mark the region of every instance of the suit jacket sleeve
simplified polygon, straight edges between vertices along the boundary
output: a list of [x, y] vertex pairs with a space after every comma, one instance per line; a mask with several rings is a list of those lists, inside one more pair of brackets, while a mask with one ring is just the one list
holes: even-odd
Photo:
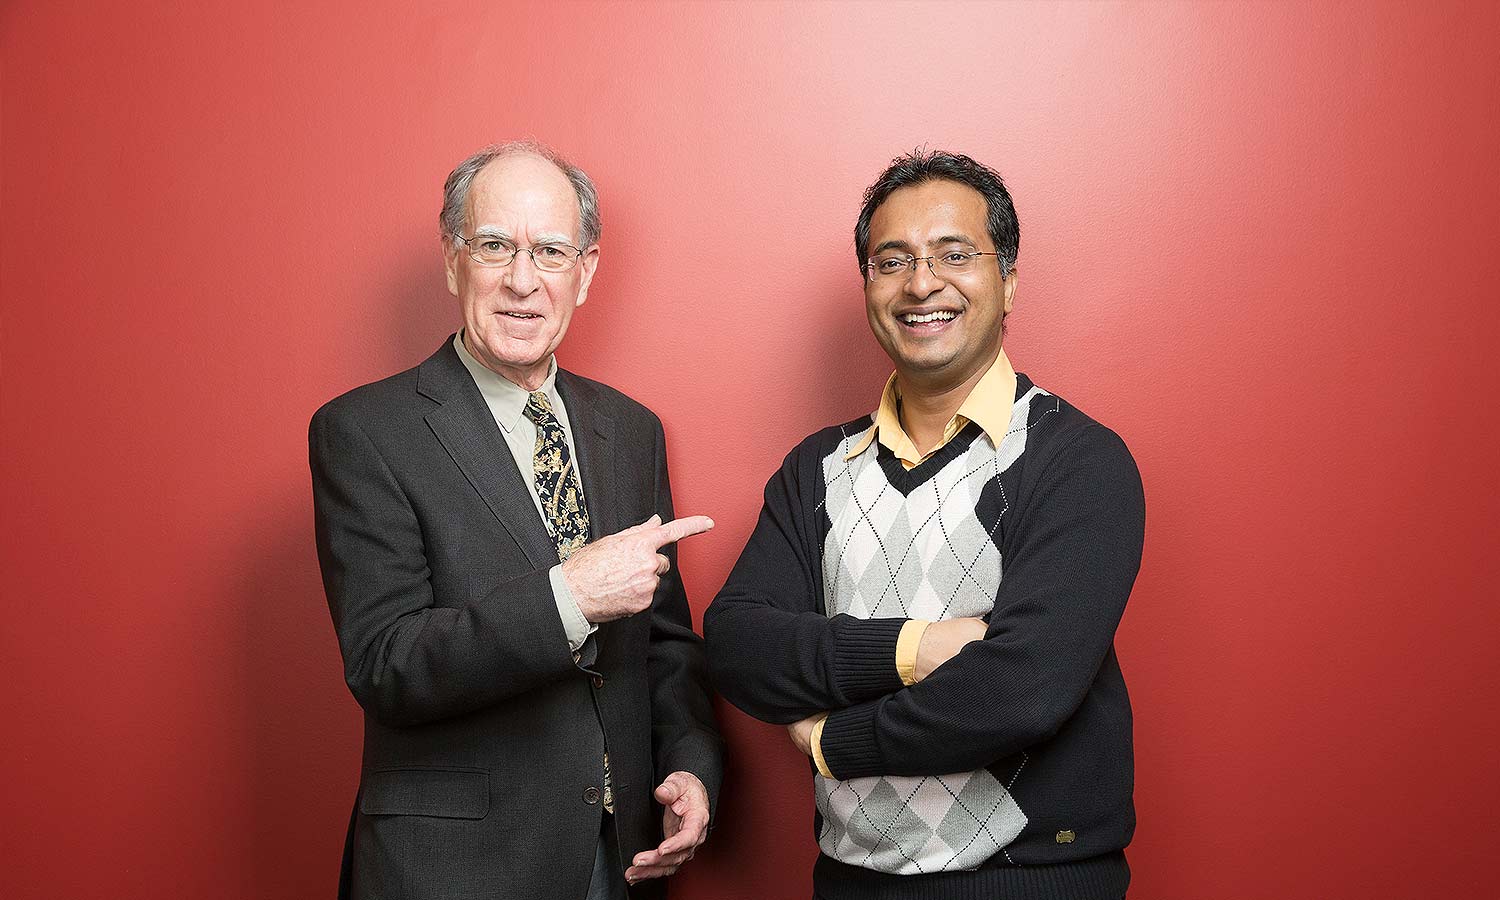
[[844, 707], [901, 689], [903, 685], [895, 666], [897, 640], [907, 618], [861, 619], [842, 614], [829, 617], [823, 612], [817, 568], [820, 564], [818, 517], [825, 515], [817, 501], [821, 483], [820, 454], [816, 436], [792, 451], [766, 486], [764, 503], [757, 525], [722, 590], [706, 612], [704, 624], [716, 686], [733, 704], [758, 719], [777, 724], [789, 724], [814, 713]]
[[[685, 589], [678, 570], [676, 544], [661, 549], [671, 562], [670, 572], [662, 578], [650, 610], [651, 624], [647, 663], [652, 711], [653, 747], [658, 783], [673, 771], [685, 771], [696, 775], [708, 791], [711, 810], [716, 808], [722, 776], [722, 745], [712, 709], [702, 640], [693, 630]], [[655, 454], [655, 508], [664, 523], [675, 518], [667, 466], [665, 437], [658, 419], [654, 423]]]
[[359, 704], [374, 718], [392, 726], [406, 726], [469, 713], [576, 671], [553, 597], [547, 569], [523, 572], [460, 605], [435, 604], [422, 528], [414, 507], [381, 450], [348, 410], [330, 405], [313, 416], [309, 437], [317, 543], [327, 596], [340, 644], [347, 684]]

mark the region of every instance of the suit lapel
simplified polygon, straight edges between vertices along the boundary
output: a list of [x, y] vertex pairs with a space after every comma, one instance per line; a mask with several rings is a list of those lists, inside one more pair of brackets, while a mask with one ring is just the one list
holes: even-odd
[[537, 513], [531, 495], [477, 386], [452, 347], [450, 340], [418, 368], [418, 391], [441, 405], [425, 416], [427, 423], [474, 489], [536, 568], [549, 568], [558, 562], [555, 545]]
[[590, 522], [591, 541], [616, 532], [630, 523], [621, 523], [616, 519], [620, 505], [616, 502], [615, 451], [612, 440], [613, 420], [599, 407], [597, 390], [585, 381], [560, 368], [557, 375], [558, 390], [564, 400], [578, 458], [577, 463]]

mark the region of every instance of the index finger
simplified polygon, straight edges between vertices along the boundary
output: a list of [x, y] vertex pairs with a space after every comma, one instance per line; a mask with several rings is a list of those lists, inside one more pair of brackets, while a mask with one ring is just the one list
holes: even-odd
[[689, 536], [706, 532], [714, 527], [713, 519], [699, 515], [679, 518], [659, 526], [658, 547], [677, 541]]

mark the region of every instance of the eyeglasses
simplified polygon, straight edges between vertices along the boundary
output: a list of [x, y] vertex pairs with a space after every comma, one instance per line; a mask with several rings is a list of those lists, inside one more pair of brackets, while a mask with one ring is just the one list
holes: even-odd
[[950, 250], [934, 256], [918, 257], [908, 254], [890, 253], [868, 258], [865, 268], [870, 281], [904, 279], [914, 273], [918, 262], [927, 261], [930, 270], [938, 277], [962, 275], [975, 269], [975, 260], [982, 256], [1000, 256], [996, 252]]
[[471, 259], [482, 266], [501, 267], [509, 265], [520, 251], [528, 253], [537, 269], [548, 272], [564, 272], [575, 266], [583, 251], [565, 243], [550, 242], [537, 244], [527, 248], [518, 248], [504, 240], [493, 236], [479, 235], [469, 239], [454, 232], [453, 236], [467, 245]]

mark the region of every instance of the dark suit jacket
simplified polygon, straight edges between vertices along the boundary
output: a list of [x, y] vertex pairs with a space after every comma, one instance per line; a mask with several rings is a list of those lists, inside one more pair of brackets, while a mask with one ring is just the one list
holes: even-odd
[[[356, 898], [508, 898], [576, 900], [584, 896], [601, 827], [601, 756], [610, 752], [618, 844], [624, 861], [661, 841], [661, 810], [651, 792], [673, 770], [696, 773], [716, 801], [721, 774], [721, 747], [707, 691], [703, 656], [675, 563], [647, 612], [601, 626], [573, 659], [553, 598], [547, 572], [559, 558], [492, 415], [449, 341], [418, 367], [347, 393], [319, 409], [310, 423], [310, 450], [318, 551], [349, 688], [365, 712], [364, 760], [339, 893]], [[557, 384], [568, 410], [594, 539], [642, 521], [654, 513], [673, 519], [662, 425], [648, 409], [602, 384], [559, 370]], [[649, 882], [632, 897], [660, 894], [660, 884]]]

